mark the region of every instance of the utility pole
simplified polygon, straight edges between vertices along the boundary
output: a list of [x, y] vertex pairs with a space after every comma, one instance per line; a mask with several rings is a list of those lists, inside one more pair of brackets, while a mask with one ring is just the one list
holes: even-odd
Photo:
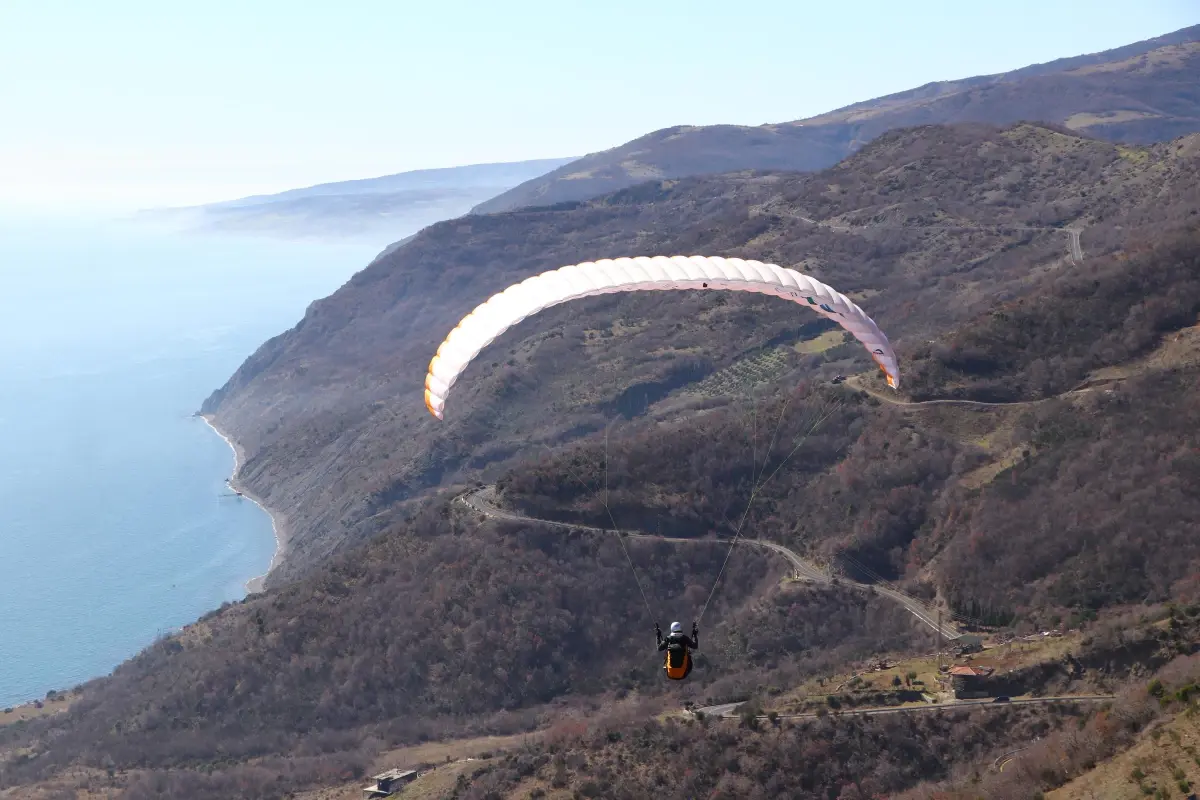
[[938, 652], [942, 653], [943, 647], [942, 611], [939, 607], [938, 612], [937, 624], [938, 642]]

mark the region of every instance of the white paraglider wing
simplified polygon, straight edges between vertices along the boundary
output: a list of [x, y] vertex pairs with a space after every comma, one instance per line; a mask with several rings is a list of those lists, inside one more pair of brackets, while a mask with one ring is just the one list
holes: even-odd
[[899, 388], [898, 361], [885, 335], [861, 308], [831, 287], [792, 269], [750, 260], [697, 256], [653, 257], [608, 259], [568, 266], [536, 275], [497, 293], [470, 312], [444, 340], [430, 364], [425, 384], [425, 403], [430, 413], [442, 420], [447, 395], [463, 370], [480, 351], [509, 328], [533, 314], [569, 300], [614, 292], [664, 290], [733, 290], [773, 295], [801, 304], [834, 321], [861, 342], [885, 374], [890, 387]]

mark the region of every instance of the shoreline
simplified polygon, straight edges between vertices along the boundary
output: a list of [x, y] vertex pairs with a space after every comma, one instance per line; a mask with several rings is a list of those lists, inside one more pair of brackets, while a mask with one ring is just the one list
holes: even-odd
[[196, 416], [200, 419], [230, 447], [234, 455], [234, 466], [230, 477], [226, 479], [226, 486], [252, 502], [265, 512], [271, 520], [272, 530], [275, 543], [275, 548], [267, 571], [261, 575], [250, 579], [243, 585], [248, 594], [262, 593], [265, 580], [282, 558], [286, 545], [286, 541], [282, 531], [283, 527], [278, 515], [271, 510], [260, 498], [238, 482], [238, 473], [244, 461], [244, 453], [238, 444], [216, 426], [211, 416], [197, 413]]

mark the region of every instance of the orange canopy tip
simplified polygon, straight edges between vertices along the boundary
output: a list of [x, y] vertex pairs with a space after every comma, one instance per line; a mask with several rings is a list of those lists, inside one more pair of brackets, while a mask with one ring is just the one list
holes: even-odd
[[432, 394], [427, 387], [424, 397], [427, 410], [433, 415], [440, 420], [443, 418], [441, 413], [435, 409], [432, 403]]

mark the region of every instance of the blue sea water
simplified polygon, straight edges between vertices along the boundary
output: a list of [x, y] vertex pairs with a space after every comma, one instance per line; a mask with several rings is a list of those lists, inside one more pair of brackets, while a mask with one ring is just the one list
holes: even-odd
[[163, 633], [245, 594], [244, 582], [265, 572], [275, 548], [269, 516], [250, 501], [222, 495], [234, 461], [231, 449], [192, 412], [264, 341], [298, 322], [309, 302], [329, 294], [371, 259], [384, 243], [318, 243], [150, 232], [120, 224], [0, 222], [0, 706], [13, 704], [105, 674]]

